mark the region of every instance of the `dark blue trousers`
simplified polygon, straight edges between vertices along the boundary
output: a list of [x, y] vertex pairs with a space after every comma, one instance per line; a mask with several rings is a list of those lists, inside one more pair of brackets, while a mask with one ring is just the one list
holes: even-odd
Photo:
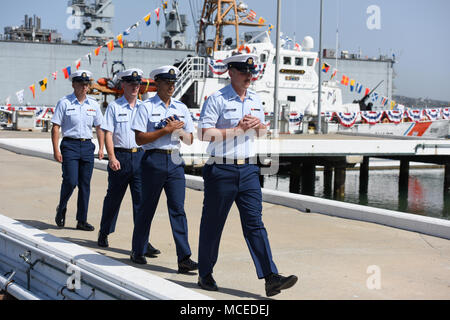
[[178, 164], [173, 162], [170, 154], [164, 154], [146, 151], [141, 162], [142, 174], [142, 201], [137, 214], [133, 232], [132, 251], [139, 255], [144, 255], [146, 251], [150, 231], [151, 223], [155, 213], [162, 190], [164, 189], [167, 199], [167, 204], [172, 232], [176, 247], [176, 252], [179, 262], [186, 257], [190, 257], [191, 252], [188, 240], [188, 228], [186, 214], [184, 210], [185, 189], [184, 163]]
[[137, 213], [138, 207], [141, 201], [141, 161], [144, 154], [142, 150], [134, 153], [119, 151], [115, 151], [115, 156], [120, 163], [121, 169], [117, 171], [113, 171], [108, 165], [108, 187], [106, 195], [104, 199], [100, 229], [101, 232], [107, 235], [114, 232], [118, 215], [119, 214], [120, 206], [129, 185], [133, 204], [133, 221], [135, 221]]
[[273, 261], [267, 233], [262, 220], [262, 194], [259, 179], [259, 167], [252, 164], [237, 165], [229, 164], [206, 164], [203, 169], [204, 187], [204, 198], [200, 230], [198, 264], [199, 262], [199, 276], [204, 277], [212, 272], [218, 258], [219, 245], [224, 225], [233, 202], [236, 202], [240, 215], [243, 234], [255, 266], [258, 278], [262, 278], [272, 273], [279, 273]]
[[94, 163], [94, 155], [95, 145], [89, 140], [85, 141], [71, 140], [67, 140], [63, 139], [60, 145], [60, 148], [63, 159], [62, 166], [62, 177], [63, 179], [61, 187], [59, 207], [60, 211], [67, 207], [67, 204], [74, 190], [78, 185], [78, 195], [76, 220], [82, 222], [86, 222], [90, 195], [90, 183], [93, 171]]

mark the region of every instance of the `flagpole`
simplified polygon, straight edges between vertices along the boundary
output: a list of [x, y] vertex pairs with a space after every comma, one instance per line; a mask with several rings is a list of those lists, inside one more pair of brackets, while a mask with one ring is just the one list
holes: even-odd
[[318, 83], [318, 102], [317, 107], [318, 105], [317, 112], [318, 114], [317, 119], [316, 134], [321, 134], [321, 93], [322, 83], [321, 79], [322, 69], [321, 71], [322, 65], [322, 18], [323, 4], [323, 0], [320, 0], [320, 24], [319, 45], [319, 52]]
[[277, 0], [277, 18], [276, 41], [276, 63], [275, 80], [274, 103], [274, 137], [278, 137], [279, 125], [279, 111], [278, 96], [279, 82], [279, 78], [280, 64], [279, 66], [280, 58], [279, 56], [280, 52], [280, 35], [281, 25], [280, 27], [281, 19], [281, 0]]

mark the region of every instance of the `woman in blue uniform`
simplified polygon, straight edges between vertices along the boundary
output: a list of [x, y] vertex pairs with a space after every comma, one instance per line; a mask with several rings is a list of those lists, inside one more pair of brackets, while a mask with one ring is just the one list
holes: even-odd
[[[54, 159], [62, 164], [62, 181], [59, 204], [56, 210], [55, 221], [58, 227], [65, 227], [67, 204], [74, 190], [78, 185], [77, 214], [76, 212], [77, 229], [88, 231], [93, 231], [94, 227], [87, 222], [87, 217], [90, 194], [90, 185], [94, 164], [94, 157], [95, 145], [92, 141], [92, 126], [96, 129], [99, 146], [98, 157], [103, 159], [104, 134], [100, 127], [103, 117], [98, 103], [93, 99], [87, 96], [89, 85], [92, 80], [92, 73], [86, 70], [80, 70], [71, 74], [70, 78], [74, 92], [58, 101], [52, 120], [53, 125], [51, 133]], [[59, 132], [60, 128], [63, 138], [59, 147]]]

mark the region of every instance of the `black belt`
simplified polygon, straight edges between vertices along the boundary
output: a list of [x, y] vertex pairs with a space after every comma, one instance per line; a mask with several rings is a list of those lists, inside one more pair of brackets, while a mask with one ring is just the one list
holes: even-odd
[[180, 151], [177, 149], [149, 149], [151, 150], [146, 150], [146, 152], [153, 153], [170, 154], [175, 153]]
[[114, 150], [116, 152], [121, 152], [134, 153], [142, 151], [143, 149], [139, 147], [137, 148], [125, 149], [127, 148], [121, 148], [115, 147]]
[[83, 141], [81, 142], [87, 141], [91, 141], [91, 139], [79, 138], [64, 137], [63, 140], [79, 141]]
[[242, 159], [218, 158], [220, 157], [210, 157], [207, 162], [207, 164], [232, 164], [236, 165], [253, 164], [257, 164], [257, 158], [255, 157], [248, 158]]

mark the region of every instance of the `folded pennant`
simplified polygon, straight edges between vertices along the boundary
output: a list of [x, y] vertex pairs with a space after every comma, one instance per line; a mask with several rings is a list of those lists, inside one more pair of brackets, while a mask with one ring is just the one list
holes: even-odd
[[366, 88], [365, 91], [365, 95], [368, 95], [370, 93], [370, 89], [368, 88]]
[[258, 21], [258, 25], [259, 24], [261, 25], [265, 23], [265, 18], [264, 20], [261, 16]]
[[168, 3], [167, 5], [168, 1], [165, 1], [162, 3], [163, 9], [167, 9], [168, 5]]
[[80, 59], [76, 61], [76, 69], [78, 70], [80, 68], [81, 64], [81, 59]]
[[35, 98], [35, 86], [33, 83], [30, 87], [29, 85], [29, 89], [32, 91], [33, 97], [34, 100]]
[[42, 91], [44, 92], [47, 88], [47, 78], [42, 79], [44, 80], [39, 81], [40, 86], [41, 90]]
[[248, 16], [247, 15], [248, 20], [253, 21], [255, 20], [256, 16], [256, 12], [255, 12], [252, 10], [250, 10]]
[[56, 71], [52, 73], [52, 75], [55, 81], [57, 78], [57, 71]]
[[160, 19], [160, 9], [159, 6], [156, 10], [155, 8], [155, 13], [157, 17], [157, 21], [161, 20]]

